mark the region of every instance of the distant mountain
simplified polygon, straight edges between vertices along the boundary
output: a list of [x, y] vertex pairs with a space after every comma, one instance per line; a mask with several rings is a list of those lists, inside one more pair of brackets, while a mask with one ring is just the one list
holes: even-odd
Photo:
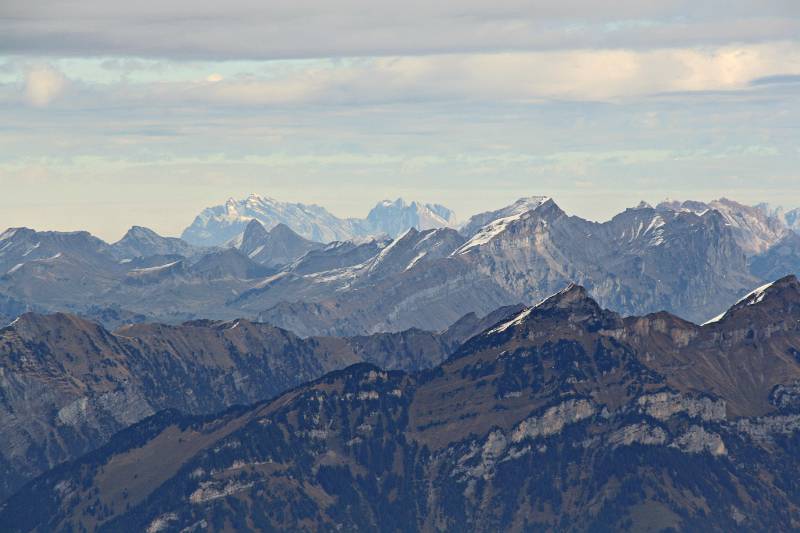
[[182, 238], [188, 242], [199, 245], [221, 245], [242, 233], [250, 221], [254, 219], [260, 221], [268, 230], [279, 223], [283, 223], [305, 238], [320, 242], [326, 242], [334, 240], [346, 240], [362, 234], [357, 222], [349, 219], [339, 219], [321, 206], [282, 202], [252, 194], [243, 200], [228, 199], [226, 204], [205, 209], [183, 233]]
[[448, 226], [454, 222], [454, 213], [443, 206], [434, 204], [406, 203], [401, 199], [379, 203], [369, 214], [366, 219], [340, 219], [320, 206], [284, 202], [252, 194], [244, 200], [230, 199], [223, 205], [205, 209], [183, 233], [182, 238], [192, 244], [210, 246], [223, 244], [240, 236], [251, 220], [258, 220], [268, 230], [279, 224], [284, 224], [305, 239], [325, 243], [350, 240], [384, 234], [395, 237], [412, 227], [424, 229]]
[[201, 252], [198, 248], [190, 245], [181, 239], [170, 237], [162, 237], [152, 230], [139, 226], [133, 226], [120, 240], [111, 245], [114, 255], [122, 260], [159, 255], [180, 255], [186, 257], [194, 256]]
[[190, 413], [211, 413], [236, 404], [262, 400], [333, 370], [362, 360], [391, 369], [414, 370], [434, 366], [446, 358], [459, 344], [491, 325], [520, 311], [517, 307], [502, 308], [483, 318], [467, 314], [451, 328], [441, 333], [414, 330], [349, 338], [300, 338], [285, 330], [245, 320], [223, 321], [200, 320], [176, 326], [153, 324], [126, 325], [113, 334], [98, 325], [72, 315], [23, 314], [0, 333], [0, 502], [27, 480], [62, 461], [72, 459], [101, 445], [114, 433], [162, 409], [173, 408]]
[[122, 275], [124, 268], [119, 265], [108, 244], [86, 232], [71, 232], [37, 231], [27, 228], [11, 228], [0, 234], [0, 293], [19, 302], [29, 309], [46, 308], [48, 304], [65, 310], [94, 298], [102, 292], [111, 279]]
[[323, 248], [312, 250], [287, 267], [293, 274], [304, 275], [338, 270], [356, 266], [366, 262], [374, 257], [393, 240], [386, 237], [366, 240], [361, 242], [345, 241], [336, 241], [327, 245]]
[[800, 465], [800, 283], [792, 276], [769, 285], [728, 311], [721, 320], [701, 327], [666, 313], [624, 318], [599, 306], [581, 286], [572, 285], [465, 342], [447, 361], [433, 369], [409, 374], [360, 363], [249, 407], [237, 407], [214, 416], [191, 417], [170, 409], [115, 435], [105, 447], [38, 477], [2, 505], [0, 523], [5, 531], [52, 530], [140, 531], [179, 530], [196, 527], [257, 530], [448, 531], [790, 531], [800, 520], [800, 490], [795, 477]]
[[780, 206], [775, 206], [765, 203], [756, 205], [756, 207], [764, 211], [767, 215], [780, 221], [795, 232], [800, 234], [800, 208], [797, 208], [788, 210]]
[[[90, 308], [116, 309], [154, 321], [176, 323], [197, 318], [229, 319], [241, 317], [266, 321], [304, 335], [355, 335], [412, 328], [442, 329], [467, 312], [485, 314], [506, 304], [537, 302], [570, 280], [588, 287], [603, 306], [631, 315], [665, 310], [700, 323], [718, 314], [753, 287], [780, 276], [799, 272], [800, 243], [786, 225], [764, 211], [724, 199], [711, 202], [666, 202], [654, 208], [644, 203], [601, 223], [567, 215], [553, 200], [546, 197], [523, 198], [509, 206], [473, 216], [462, 228], [410, 229], [395, 238], [363, 238], [324, 245], [310, 241], [282, 222], [268, 228], [255, 219], [249, 219], [233, 242], [237, 249], [191, 249], [193, 255], [163, 254], [119, 260], [118, 250], [84, 232], [67, 233], [8, 230], [0, 241], [0, 293], [29, 309], [87, 314]], [[401, 215], [410, 204], [395, 201], [387, 212]], [[141, 252], [178, 251], [156, 245]]]
[[416, 266], [447, 257], [464, 242], [464, 238], [456, 230], [448, 228], [433, 229], [420, 231], [412, 227], [407, 229], [405, 233], [394, 240], [371, 259], [361, 265], [356, 274], [357, 282], [353, 285], [370, 284], [390, 276], [399, 274], [409, 270]]
[[263, 283], [232, 301], [231, 305], [249, 313], [261, 311], [258, 315], [260, 320], [277, 324], [303, 335], [321, 334], [352, 335], [382, 331], [397, 331], [413, 327], [428, 329], [442, 329], [468, 311], [485, 314], [499, 307], [521, 301], [500, 287], [488, 276], [477, 272], [467, 263], [451, 255], [466, 239], [457, 232], [449, 228], [422, 231], [409, 230], [364, 263], [332, 271], [298, 277], [290, 270]]
[[268, 267], [276, 267], [286, 265], [298, 259], [310, 251], [324, 248], [323, 244], [305, 239], [290, 229], [287, 225], [280, 223], [268, 231], [259, 221], [254, 219], [246, 226], [238, 249], [249, 258], [258, 263]]
[[700, 215], [712, 209], [720, 213], [732, 229], [739, 245], [749, 256], [765, 252], [788, 233], [788, 229], [783, 221], [768, 215], [760, 206], [751, 207], [724, 198], [707, 203], [692, 201], [681, 202], [671, 201], [663, 202], [656, 207], [662, 210], [666, 209], [681, 211], [689, 211]]
[[12, 274], [21, 268], [27, 263], [34, 261], [57, 261], [63, 254], [68, 254], [74, 257], [81, 257], [85, 262], [95, 265], [108, 263], [112, 261], [111, 254], [111, 248], [108, 244], [84, 231], [74, 232], [61, 232], [49, 231], [39, 232], [29, 228], [11, 228], [0, 234], [0, 275], [7, 274]]
[[792, 232], [785, 236], [764, 253], [752, 258], [750, 262], [750, 268], [752, 273], [761, 279], [773, 279], [795, 273], [800, 273], [800, 233], [796, 233]]
[[[469, 237], [453, 238], [436, 249], [448, 252], [412, 263], [417, 254], [395, 252], [413, 248], [409, 234], [397, 240], [363, 265], [302, 278], [283, 276], [243, 294], [233, 304], [254, 313], [261, 306], [260, 319], [306, 334], [348, 334], [415, 327], [442, 327], [455, 319], [456, 310], [481, 312], [516, 301], [537, 302], [572, 279], [590, 288], [603, 305], [629, 313], [646, 313], [664, 309], [701, 322], [717, 314], [762, 279], [750, 273], [747, 255], [740, 246], [737, 234], [719, 211], [711, 209], [699, 213], [688, 209], [655, 209], [646, 205], [625, 211], [607, 222], [597, 223], [566, 215], [550, 198], [523, 199], [507, 208], [475, 216], [462, 230]], [[435, 234], [419, 235], [424, 243], [436, 242]], [[374, 276], [378, 267], [390, 276]]]
[[456, 223], [455, 213], [444, 206], [437, 204], [422, 204], [414, 201], [409, 204], [401, 198], [394, 201], [386, 200], [376, 205], [369, 213], [366, 219], [371, 230], [375, 234], [383, 233], [393, 237], [399, 236], [412, 228], [419, 230], [423, 230], [450, 227], [454, 227]]
[[504, 207], [498, 210], [490, 211], [477, 214], [471, 217], [467, 223], [461, 228], [461, 232], [466, 236], [471, 238], [477, 233], [494, 222], [494, 226], [502, 225], [504, 220], [513, 218], [537, 208], [550, 199], [545, 196], [533, 196], [531, 197], [521, 198], [509, 206]]
[[204, 279], [213, 280], [227, 279], [246, 280], [259, 279], [271, 274], [273, 270], [255, 261], [237, 249], [226, 249], [209, 253], [204, 255], [188, 269], [188, 273]]

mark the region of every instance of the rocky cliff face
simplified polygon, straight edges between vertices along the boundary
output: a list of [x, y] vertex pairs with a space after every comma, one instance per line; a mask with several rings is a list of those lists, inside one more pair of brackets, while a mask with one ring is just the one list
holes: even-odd
[[441, 366], [416, 373], [388, 372], [364, 363], [338, 371], [272, 400], [210, 417], [187, 417], [173, 411], [163, 412], [119, 434], [100, 450], [38, 478], [4, 504], [0, 521], [7, 530], [86, 528], [99, 531], [159, 530], [197, 527], [263, 530], [649, 530], [791, 530], [800, 523], [800, 491], [797, 486], [800, 371], [800, 283], [788, 277], [741, 302], [718, 321], [699, 327], [665, 313], [625, 319], [600, 307], [581, 287], [574, 285], [474, 336]]

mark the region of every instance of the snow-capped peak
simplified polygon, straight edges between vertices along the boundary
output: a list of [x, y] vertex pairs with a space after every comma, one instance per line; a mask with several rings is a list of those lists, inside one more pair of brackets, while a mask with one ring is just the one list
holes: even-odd
[[488, 243], [495, 237], [500, 234], [512, 223], [522, 218], [527, 211], [523, 211], [518, 213], [495, 220], [485, 226], [475, 235], [468, 241], [452, 254], [457, 255], [463, 254], [474, 248]]
[[505, 331], [511, 327], [521, 324], [536, 309], [544, 307], [550, 303], [555, 303], [558, 307], [558, 301], [567, 296], [572, 296], [571, 300], [586, 296], [586, 292], [581, 286], [574, 283], [569, 283], [565, 288], [560, 290], [553, 294], [544, 298], [538, 303], [524, 310], [510, 320], [488, 331], [487, 334], [499, 333]]
[[455, 217], [452, 211], [438, 204], [408, 203], [401, 198], [393, 201], [387, 200], [378, 203], [366, 219], [337, 217], [320, 206], [285, 202], [253, 193], [241, 200], [230, 198], [224, 204], [204, 209], [183, 233], [182, 238], [191, 244], [211, 246], [224, 244], [243, 232], [248, 222], [258, 220], [268, 229], [282, 222], [303, 238], [319, 242], [341, 241], [384, 234], [397, 236], [410, 227], [425, 229], [455, 226]]
[[477, 214], [471, 217], [469, 221], [461, 228], [461, 232], [468, 237], [473, 237], [487, 226], [497, 221], [522, 214], [537, 209], [544, 204], [552, 199], [547, 196], [531, 196], [521, 198], [517, 200], [512, 204], [494, 211], [485, 212]]
[[548, 196], [531, 196], [521, 198], [512, 204], [512, 213], [518, 213], [528, 211], [537, 208], [552, 198]]
[[9, 228], [3, 232], [0, 236], [0, 241], [8, 240], [9, 239], [13, 238], [20, 228]]
[[702, 324], [704, 326], [721, 321], [734, 307], [737, 307], [753, 305], [759, 303], [764, 299], [766, 292], [776, 282], [770, 282], [755, 289], [741, 298], [730, 308], [719, 315]]

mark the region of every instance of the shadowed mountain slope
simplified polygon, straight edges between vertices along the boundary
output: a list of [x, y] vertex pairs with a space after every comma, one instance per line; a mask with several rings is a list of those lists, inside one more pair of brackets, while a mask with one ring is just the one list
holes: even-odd
[[211, 413], [235, 404], [251, 403], [271, 397], [332, 370], [363, 361], [389, 368], [414, 370], [437, 365], [463, 341], [518, 309], [513, 307], [500, 310], [482, 319], [468, 314], [451, 329], [438, 333], [415, 330], [349, 338], [301, 338], [286, 330], [245, 320], [223, 321], [200, 320], [179, 325], [139, 324], [125, 326], [113, 333], [96, 324], [69, 314], [24, 314], [0, 332], [0, 500], [28, 479], [63, 461], [72, 459], [101, 445], [116, 432], [163, 409], [174, 408], [189, 413]]
[[35, 479], [3, 505], [0, 522], [9, 531], [45, 530], [83, 527], [90, 531], [132, 531], [188, 528], [331, 531], [505, 530], [596, 531], [691, 530], [695, 531], [790, 530], [800, 526], [800, 492], [795, 473], [800, 466], [800, 361], [800, 283], [791, 276], [749, 295], [717, 321], [700, 327], [665, 313], [627, 318], [603, 309], [575, 284], [473, 337], [439, 367], [410, 374], [360, 364], [332, 373], [271, 400], [206, 418], [165, 411], [119, 434], [99, 450]]

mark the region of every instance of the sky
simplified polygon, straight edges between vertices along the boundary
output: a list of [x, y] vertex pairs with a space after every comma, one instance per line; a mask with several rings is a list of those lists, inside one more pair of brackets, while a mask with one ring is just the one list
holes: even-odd
[[0, 0], [0, 225], [62, 230], [85, 229], [109, 241], [117, 240], [131, 224], [146, 225], [165, 235], [178, 235], [202, 208], [253, 192], [278, 199], [323, 205], [339, 216], [364, 216], [378, 200], [398, 197], [445, 204], [462, 217], [507, 204], [522, 196], [549, 195], [569, 213], [601, 221], [641, 200], [730, 198], [744, 202], [800, 207], [800, 3], [795, 0], [622, 0], [494, 1], [270, 0], [136, 0]]

